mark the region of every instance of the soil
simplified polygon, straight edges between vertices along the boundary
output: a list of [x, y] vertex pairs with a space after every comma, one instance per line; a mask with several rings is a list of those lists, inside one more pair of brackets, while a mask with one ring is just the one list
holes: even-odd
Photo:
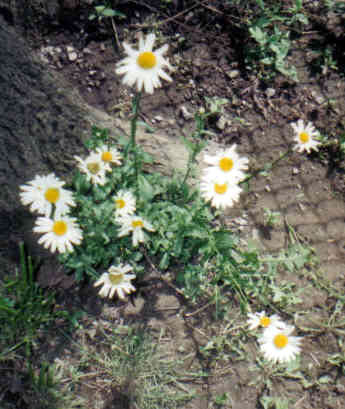
[[[149, 3], [131, 2], [118, 7], [127, 17], [123, 20], [116, 20], [116, 34], [121, 42], [116, 44], [109, 20], [89, 22], [90, 7], [78, 9], [56, 25], [43, 27], [40, 32], [27, 34], [34, 51], [49, 68], [61, 72], [80, 93], [87, 103], [115, 116], [129, 118], [132, 93], [115, 73], [115, 65], [124, 56], [119, 44], [124, 40], [131, 43], [141, 34], [156, 27], [160, 43], [169, 43], [169, 60], [176, 67], [171, 84], [166, 83], [151, 96], [145, 96], [142, 107], [142, 118], [153, 127], [169, 134], [189, 135], [193, 127], [193, 112], [206, 105], [205, 97], [227, 98], [222, 115], [209, 124], [210, 139], [225, 146], [236, 143], [240, 152], [250, 158], [253, 170], [276, 158], [292, 144], [292, 129], [290, 124], [300, 119], [311, 121], [318, 130], [332, 140], [345, 131], [345, 81], [342, 71], [345, 57], [344, 34], [339, 28], [342, 21], [326, 13], [322, 2], [305, 1], [303, 6], [310, 22], [298, 33], [294, 33], [293, 47], [287, 61], [296, 67], [299, 83], [279, 74], [267, 81], [246, 67], [243, 48], [250, 42], [236, 22], [236, 9], [221, 1], [195, 3], [195, 7], [189, 7], [186, 2], [165, 3], [157, 0]], [[253, 367], [256, 357], [255, 343], [252, 338], [244, 361], [234, 353], [232, 362], [202, 357], [200, 351], [223, 327], [213, 316], [213, 307], [202, 309], [203, 305], [193, 308], [169, 285], [152, 276], [146, 289], [130, 304], [110, 303], [104, 306], [93, 290], [77, 290], [71, 282], [59, 282], [89, 314], [90, 321], [101, 318], [112, 323], [141, 321], [156, 337], [163, 328], [166, 337], [164, 348], [178, 358], [183, 346], [184, 354], [193, 356], [189, 369], [209, 371], [208, 377], [193, 384], [200, 396], [187, 404], [186, 408], [197, 409], [217, 407], [213, 398], [227, 392], [231, 400], [223, 407], [237, 409], [252, 409], [264, 407], [260, 401], [265, 394], [288, 398], [294, 409], [344, 408], [345, 383], [343, 373], [328, 361], [330, 355], [340, 353], [344, 327], [335, 332], [324, 327], [336, 307], [337, 299], [330, 292], [312, 285], [311, 275], [294, 275], [290, 273], [282, 278], [296, 284], [297, 288], [309, 286], [300, 296], [302, 301], [295, 309], [298, 313], [295, 324], [300, 334], [305, 336], [301, 367], [310, 374], [311, 387], [304, 385], [297, 379], [279, 378], [269, 390]], [[288, 240], [287, 224], [293, 227], [303, 242], [312, 245], [319, 260], [322, 277], [342, 294], [345, 282], [345, 189], [344, 164], [338, 161], [335, 150], [325, 149], [309, 155], [294, 153], [266, 177], [260, 176], [252, 180], [240, 203], [226, 214], [226, 223], [243, 238], [253, 240], [264, 252], [275, 253], [286, 247]], [[312, 48], [324, 49], [334, 44], [333, 56], [338, 68], [317, 65], [320, 54], [313, 54]], [[121, 408], [114, 398], [109, 399], [109, 393], [102, 393], [104, 405], [96, 404], [96, 394], [85, 389], [89, 401], [88, 408]], [[264, 222], [264, 208], [281, 213], [281, 223], [267, 229]], [[228, 320], [238, 321], [238, 303], [235, 298]], [[329, 383], [315, 382], [325, 375], [329, 376]], [[218, 121], [222, 117], [225, 127]]]

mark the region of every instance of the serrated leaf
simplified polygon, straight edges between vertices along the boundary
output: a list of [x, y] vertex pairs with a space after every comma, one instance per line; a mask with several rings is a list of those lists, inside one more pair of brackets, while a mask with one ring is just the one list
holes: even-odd
[[151, 201], [154, 196], [154, 190], [153, 186], [149, 183], [148, 179], [143, 175], [142, 174], [138, 176], [138, 183], [139, 191], [141, 198], [148, 202]]

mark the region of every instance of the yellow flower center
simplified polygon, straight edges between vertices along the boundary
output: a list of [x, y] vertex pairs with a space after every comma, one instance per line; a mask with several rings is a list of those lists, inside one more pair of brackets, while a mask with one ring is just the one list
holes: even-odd
[[135, 230], [135, 228], [139, 228], [143, 227], [143, 222], [140, 220], [135, 220], [133, 221], [132, 222], [132, 226]]
[[279, 334], [274, 337], [274, 344], [277, 348], [281, 349], [285, 347], [288, 343], [288, 337], [286, 335], [282, 334]]
[[260, 325], [265, 328], [266, 328], [270, 325], [271, 321], [272, 320], [268, 317], [264, 316], [260, 319]]
[[44, 195], [46, 200], [51, 203], [54, 204], [59, 200], [60, 194], [59, 189], [55, 188], [48, 188], [45, 192], [45, 194]]
[[61, 236], [65, 234], [66, 234], [68, 227], [67, 228], [67, 223], [63, 221], [55, 221], [53, 227], [53, 231], [56, 235]]
[[109, 279], [112, 285], [116, 286], [120, 284], [123, 281], [124, 275], [123, 273], [109, 273]]
[[103, 152], [101, 158], [104, 162], [108, 162], [112, 161], [113, 158], [111, 152], [107, 151], [105, 152]]
[[137, 62], [140, 67], [144, 69], [152, 69], [156, 64], [156, 56], [151, 52], [147, 51], [140, 54], [137, 59]]
[[300, 142], [304, 144], [305, 143], [307, 143], [310, 139], [310, 137], [308, 133], [306, 132], [301, 132], [299, 135]]
[[117, 199], [116, 202], [116, 206], [119, 210], [120, 209], [124, 208], [126, 204], [124, 200], [122, 199]]
[[87, 164], [87, 169], [91, 172], [89, 173], [95, 174], [99, 173], [100, 169], [100, 166], [98, 162], [92, 162]]
[[224, 157], [219, 161], [219, 165], [222, 171], [223, 170], [224, 172], [228, 172], [233, 168], [234, 164], [233, 160], [230, 158]]
[[227, 186], [226, 182], [225, 184], [219, 184], [215, 183], [214, 186], [214, 191], [218, 194], [225, 194], [227, 190]]

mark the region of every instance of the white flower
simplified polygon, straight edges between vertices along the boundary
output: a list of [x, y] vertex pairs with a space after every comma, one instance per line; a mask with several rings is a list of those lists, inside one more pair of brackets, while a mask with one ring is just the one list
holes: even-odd
[[135, 248], [139, 242], [145, 242], [145, 237], [143, 229], [145, 229], [153, 232], [154, 230], [152, 225], [148, 222], [139, 216], [135, 215], [128, 215], [121, 218], [117, 219], [117, 222], [121, 224], [121, 227], [118, 236], [122, 237], [132, 232], [132, 243]]
[[152, 51], [155, 40], [155, 35], [151, 33], [144, 39], [140, 36], [139, 43], [139, 49], [135, 50], [129, 45], [127, 43], [123, 43], [127, 56], [118, 63], [118, 67], [115, 72], [120, 75], [125, 74], [122, 81], [125, 84], [132, 86], [137, 82], [137, 90], [140, 91], [144, 88], [145, 92], [152, 94], [155, 88], [161, 87], [160, 77], [168, 81], [172, 81], [171, 77], [162, 69], [165, 67], [171, 70], [172, 68], [167, 59], [162, 56], [168, 51], [168, 45], [164, 45], [156, 51]]
[[231, 147], [225, 150], [221, 151], [214, 155], [204, 154], [204, 161], [208, 164], [213, 166], [207, 168], [206, 171], [207, 175], [214, 175], [215, 177], [222, 176], [226, 177], [230, 181], [237, 182], [244, 178], [245, 175], [244, 172], [248, 167], [248, 158], [244, 157], [240, 157], [236, 151], [236, 144]]
[[82, 240], [82, 231], [78, 226], [75, 218], [64, 216], [61, 217], [55, 217], [52, 219], [45, 217], [39, 217], [36, 222], [36, 225], [33, 230], [38, 233], [45, 233], [39, 240], [38, 242], [48, 249], [49, 247], [53, 254], [56, 250], [61, 253], [70, 252], [74, 250], [72, 244], [79, 245]]
[[116, 292], [121, 300], [125, 299], [125, 294], [129, 294], [137, 289], [131, 284], [131, 280], [132, 280], [136, 277], [135, 274], [126, 274], [133, 269], [130, 265], [124, 265], [124, 267], [121, 263], [118, 267], [112, 266], [109, 268], [108, 272], [102, 274], [99, 280], [97, 280], [94, 284], [95, 287], [103, 285], [98, 294], [102, 297], [107, 297], [112, 298]]
[[275, 326], [273, 327], [284, 328], [286, 325], [281, 320], [279, 316], [275, 314], [271, 316], [268, 316], [264, 311], [261, 312], [251, 313], [248, 314], [248, 319], [247, 323], [249, 326], [249, 330], [253, 330], [259, 328], [257, 327], [269, 328]]
[[318, 150], [318, 145], [320, 145], [320, 142], [313, 139], [315, 137], [319, 136], [319, 132], [315, 128], [311, 122], [304, 124], [303, 120], [299, 119], [296, 123], [292, 123], [291, 125], [295, 132], [294, 140], [298, 144], [293, 147], [300, 152], [307, 151], [309, 154], [311, 149]]
[[99, 154], [102, 161], [106, 163], [110, 163], [118, 165], [121, 165], [121, 155], [116, 148], [109, 148], [108, 146], [104, 145], [96, 149], [97, 153]]
[[55, 216], [60, 216], [66, 214], [70, 210], [70, 206], [75, 206], [72, 193], [62, 187], [65, 183], [53, 174], [50, 174], [46, 176], [37, 176], [26, 185], [19, 186], [22, 191], [20, 194], [21, 202], [25, 205], [30, 205], [30, 210], [48, 217], [50, 216], [53, 208], [55, 207]]
[[104, 185], [106, 182], [106, 172], [111, 170], [109, 163], [104, 162], [101, 158], [99, 154], [95, 152], [93, 152], [84, 160], [77, 156], [74, 158], [79, 162], [78, 165], [79, 170], [86, 175], [87, 180], [94, 184]]
[[121, 190], [113, 197], [114, 201], [116, 210], [115, 211], [115, 218], [122, 217], [134, 214], [134, 213], [136, 209], [136, 202], [135, 198], [131, 192], [129, 191]]
[[211, 205], [217, 208], [222, 208], [231, 207], [235, 201], [239, 199], [242, 190], [237, 184], [229, 182], [226, 178], [214, 175], [210, 175], [202, 179], [200, 187], [201, 193], [206, 201], [211, 201]]
[[264, 330], [262, 336], [259, 338], [260, 348], [265, 358], [265, 359], [274, 361], [275, 362], [286, 362], [294, 359], [297, 354], [299, 354], [300, 350], [301, 337], [291, 336], [291, 334], [295, 327], [286, 325], [284, 328], [279, 328], [271, 326]]

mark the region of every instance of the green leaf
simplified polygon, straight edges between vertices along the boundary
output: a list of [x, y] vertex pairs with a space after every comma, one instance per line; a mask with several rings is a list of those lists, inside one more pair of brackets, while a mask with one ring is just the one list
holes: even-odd
[[99, 5], [101, 6], [96, 6], [94, 7], [97, 13], [100, 14], [103, 12], [103, 9], [104, 11], [106, 7], [103, 5]]
[[170, 258], [168, 253], [164, 253], [163, 257], [161, 259], [159, 264], [159, 268], [162, 270], [166, 270], [168, 268], [169, 264], [169, 258]]
[[148, 125], [146, 122], [142, 121], [137, 121], [137, 125], [139, 125], [143, 126], [146, 130], [146, 131], [150, 133], [154, 133], [155, 131], [155, 129]]
[[261, 9], [264, 10], [265, 10], [265, 5], [263, 0], [256, 0], [256, 2]]
[[114, 10], [107, 8], [102, 11], [102, 15], [106, 17], [113, 17], [117, 15], [117, 12]]
[[263, 31], [257, 26], [253, 27], [250, 27], [249, 30], [250, 33], [253, 38], [262, 46], [263, 46], [267, 43], [268, 39], [268, 37], [267, 33]]
[[297, 20], [303, 24], [306, 25], [309, 23], [308, 17], [301, 13], [299, 13], [295, 15], [296, 20]]
[[150, 184], [148, 180], [144, 175], [140, 174], [138, 177], [138, 183], [140, 196], [143, 200], [148, 201], [148, 202], [152, 200], [155, 194], [153, 186]]

